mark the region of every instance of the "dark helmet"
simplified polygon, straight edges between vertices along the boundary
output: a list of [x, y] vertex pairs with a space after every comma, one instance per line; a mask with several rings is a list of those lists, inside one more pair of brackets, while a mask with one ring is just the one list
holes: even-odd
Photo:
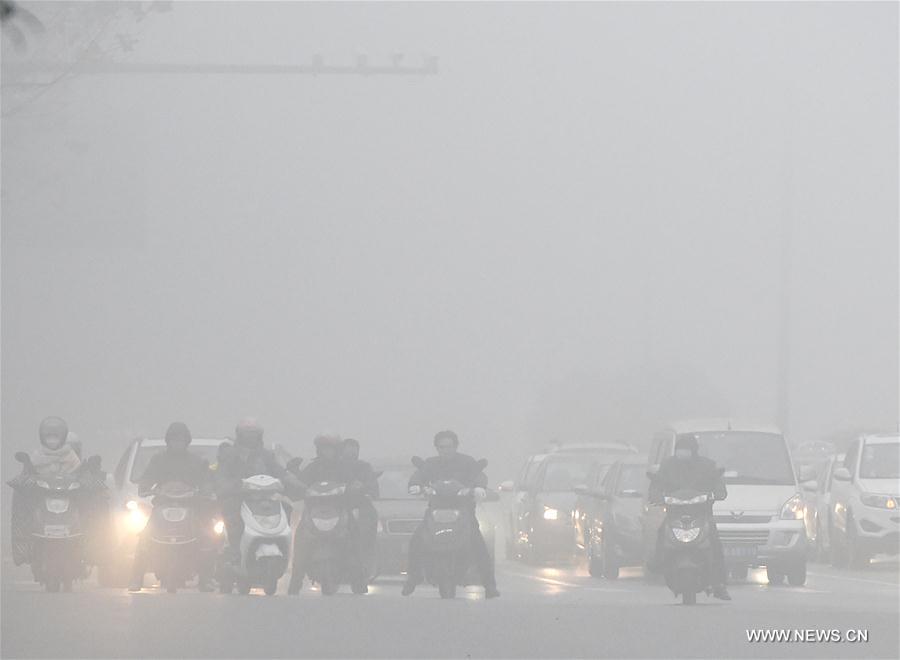
[[235, 434], [235, 446], [254, 450], [263, 448], [263, 428], [254, 418], [245, 418], [236, 425]]
[[59, 417], [53, 416], [43, 419], [39, 428], [39, 436], [41, 444], [45, 444], [46, 437], [52, 436], [57, 436], [64, 442], [68, 434], [68, 427], [66, 421]]
[[174, 422], [169, 425], [165, 435], [165, 442], [168, 447], [173, 441], [180, 441], [188, 445], [192, 442], [192, 438], [190, 430], [184, 422]]
[[697, 455], [699, 448], [699, 444], [696, 435], [692, 434], [688, 434], [684, 435], [680, 435], [676, 440], [674, 448], [677, 452], [678, 449], [688, 449], [693, 455]]
[[434, 437], [434, 442], [435, 446], [440, 440], [449, 439], [453, 442], [454, 446], [458, 447], [459, 443], [458, 436], [454, 431], [450, 430], [442, 430], [437, 433]]

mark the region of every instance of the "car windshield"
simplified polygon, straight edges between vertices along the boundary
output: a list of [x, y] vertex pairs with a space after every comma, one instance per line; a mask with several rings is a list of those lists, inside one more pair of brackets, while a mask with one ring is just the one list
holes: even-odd
[[746, 485], [764, 484], [769, 485], [795, 485], [795, 480], [785, 442], [782, 436], [773, 433], [755, 432], [726, 431], [689, 434], [698, 440], [700, 455], [713, 459], [719, 468], [724, 468], [725, 472], [724, 476], [726, 483]]
[[626, 490], [643, 494], [647, 491], [649, 484], [649, 480], [646, 474], [647, 469], [647, 465], [624, 465], [619, 476], [618, 494], [623, 494]]
[[[132, 467], [130, 479], [132, 483], [137, 483], [153, 456], [165, 450], [165, 445], [157, 446], [142, 446], [138, 450]], [[197, 455], [206, 460], [209, 464], [213, 464], [216, 460], [218, 449], [218, 445], [192, 445], [188, 448], [190, 453]]]
[[541, 490], [545, 492], [554, 492], [571, 491], [576, 484], [585, 483], [588, 471], [591, 467], [589, 463], [575, 462], [551, 461], [547, 465]]
[[863, 449], [858, 477], [869, 479], [900, 479], [900, 470], [897, 469], [900, 462], [900, 443], [867, 443]]
[[408, 484], [409, 480], [412, 475], [414, 469], [411, 465], [410, 468], [385, 468], [378, 481], [379, 487], [379, 499], [417, 499], [408, 494]]

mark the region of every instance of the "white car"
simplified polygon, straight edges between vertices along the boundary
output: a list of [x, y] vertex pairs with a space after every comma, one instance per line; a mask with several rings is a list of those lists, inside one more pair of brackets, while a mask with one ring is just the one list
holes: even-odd
[[[165, 450], [165, 440], [140, 438], [132, 441], [123, 453], [113, 473], [109, 476], [111, 496], [110, 507], [113, 531], [111, 560], [99, 568], [99, 581], [104, 586], [121, 586], [128, 582], [138, 536], [149, 520], [150, 497], [138, 497], [138, 480], [154, 455]], [[227, 439], [194, 439], [189, 446], [189, 451], [202, 457], [215, 469], [219, 447]], [[224, 538], [224, 524], [217, 518], [214, 531], [220, 537]]]
[[810, 557], [822, 561], [827, 561], [830, 544], [830, 532], [832, 516], [832, 490], [834, 470], [843, 464], [845, 454], [832, 455], [820, 469], [815, 479], [801, 483], [806, 501], [806, 523], [808, 539], [811, 545]]
[[[697, 438], [700, 455], [713, 459], [722, 470], [728, 493], [727, 499], [714, 503], [713, 513], [723, 548], [727, 568], [734, 577], [745, 578], [750, 566], [765, 566], [769, 583], [780, 583], [785, 576], [792, 586], [805, 584], [807, 563], [807, 536], [804, 522], [805, 506], [786, 441], [779, 429], [725, 420], [701, 420], [672, 424], [654, 436], [649, 453], [649, 472], [654, 472], [663, 460], [673, 455], [676, 439], [687, 434]], [[658, 531], [665, 515], [663, 506], [646, 501], [642, 521], [645, 563], [652, 565]], [[812, 471], [801, 469], [801, 481], [811, 480]]]
[[848, 449], [842, 465], [834, 470], [832, 488], [832, 515], [830, 533], [832, 563], [836, 566], [866, 566], [874, 553], [896, 555], [900, 550], [900, 434], [887, 435], [867, 435], [857, 438]]

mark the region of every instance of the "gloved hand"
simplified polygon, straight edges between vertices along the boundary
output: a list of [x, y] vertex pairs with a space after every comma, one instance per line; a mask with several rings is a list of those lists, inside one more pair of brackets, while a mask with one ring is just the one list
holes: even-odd
[[413, 485], [408, 488], [408, 493], [411, 495], [420, 495], [422, 491], [422, 490], [421, 486], [417, 485]]
[[482, 487], [474, 487], [473, 490], [473, 495], [475, 499], [481, 501], [486, 498], [486, 489]]

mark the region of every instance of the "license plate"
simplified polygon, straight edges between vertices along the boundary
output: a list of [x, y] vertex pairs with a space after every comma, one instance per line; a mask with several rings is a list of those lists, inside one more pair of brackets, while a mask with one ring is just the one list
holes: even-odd
[[757, 546], [753, 545], [726, 545], [723, 547], [725, 559], [746, 560], [754, 560], [757, 556]]
[[64, 537], [69, 536], [69, 527], [66, 525], [44, 525], [44, 535], [48, 537]]

